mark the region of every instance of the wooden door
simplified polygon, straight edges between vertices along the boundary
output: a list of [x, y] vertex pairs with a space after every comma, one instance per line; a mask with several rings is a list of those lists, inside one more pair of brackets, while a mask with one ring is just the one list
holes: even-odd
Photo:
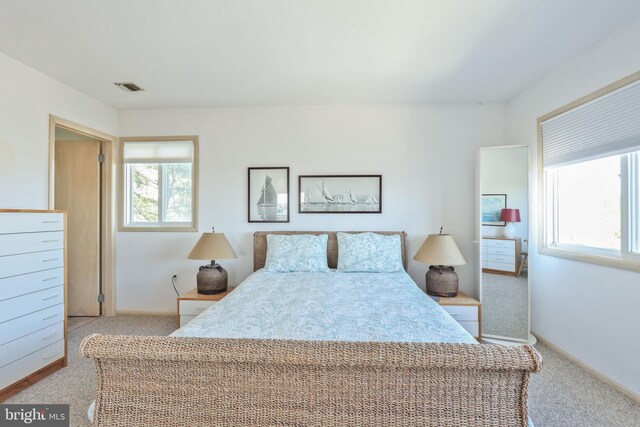
[[101, 184], [99, 156], [100, 152], [100, 141], [56, 141], [55, 150], [55, 209], [67, 209], [67, 252], [68, 278], [67, 295], [69, 316], [100, 316], [100, 305], [98, 298], [100, 291], [100, 219], [101, 215], [100, 196], [100, 188]]

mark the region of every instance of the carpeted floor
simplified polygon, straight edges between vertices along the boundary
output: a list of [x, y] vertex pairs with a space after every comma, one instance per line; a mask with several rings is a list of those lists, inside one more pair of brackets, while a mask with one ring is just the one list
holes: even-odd
[[81, 316], [71, 316], [67, 318], [67, 323], [68, 333], [76, 329], [94, 321], [100, 318], [99, 317], [93, 316], [89, 317]]
[[[529, 397], [530, 416], [536, 427], [589, 426], [599, 427], [638, 426], [640, 418], [640, 404], [627, 397], [541, 344], [537, 346], [544, 359], [544, 366], [541, 374], [532, 376]], [[95, 380], [92, 361], [79, 357], [78, 351], [79, 345], [85, 336], [95, 333], [143, 335], [167, 335], [175, 329], [175, 318], [166, 316], [159, 317], [145, 316], [118, 316], [98, 319], [69, 332], [69, 366], [55, 373], [9, 399], [4, 403], [70, 403], [71, 426], [87, 426], [86, 411], [93, 397]]]
[[525, 272], [519, 277], [508, 276], [486, 273], [482, 273], [482, 291], [483, 295], [482, 320], [482, 329], [483, 335], [491, 335], [524, 339], [528, 339], [528, 283], [527, 276]]
[[79, 345], [85, 336], [96, 333], [105, 334], [150, 335], [167, 335], [175, 330], [176, 322], [175, 317], [163, 316], [118, 316], [114, 317], [102, 317], [68, 332], [68, 349], [69, 363], [67, 367], [58, 371], [4, 402], [5, 403], [27, 403], [70, 404], [70, 410], [71, 426], [88, 426], [87, 413], [88, 406], [94, 398], [95, 379], [94, 366], [91, 360], [82, 358], [79, 354]]

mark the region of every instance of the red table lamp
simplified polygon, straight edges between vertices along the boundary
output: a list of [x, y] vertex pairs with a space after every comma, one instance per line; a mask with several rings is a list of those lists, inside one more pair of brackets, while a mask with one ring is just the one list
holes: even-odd
[[515, 227], [513, 223], [521, 222], [520, 212], [519, 209], [508, 208], [506, 209], [502, 209], [499, 221], [505, 221], [506, 225], [503, 231], [504, 237], [509, 238], [514, 238], [516, 232]]

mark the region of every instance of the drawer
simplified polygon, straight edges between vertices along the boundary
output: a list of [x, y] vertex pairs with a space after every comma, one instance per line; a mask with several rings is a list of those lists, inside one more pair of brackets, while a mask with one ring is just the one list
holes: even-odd
[[58, 323], [7, 343], [0, 345], [0, 368], [16, 360], [26, 356], [51, 344], [64, 338], [64, 322], [58, 322]]
[[0, 301], [7, 299], [53, 287], [64, 285], [64, 267], [27, 274], [0, 279]]
[[38, 370], [64, 357], [65, 349], [65, 340], [60, 340], [52, 344], [0, 368], [0, 390], [24, 378]]
[[484, 252], [483, 254], [490, 255], [505, 256], [509, 256], [513, 258], [515, 255], [515, 249], [511, 248], [499, 247], [488, 246]]
[[457, 321], [478, 321], [478, 306], [449, 306], [443, 305], [442, 307]]
[[505, 255], [487, 254], [487, 261], [490, 262], [494, 262], [510, 264], [515, 264], [515, 258], [512, 253], [509, 257], [509, 255]]
[[487, 243], [488, 248], [492, 247], [497, 248], [509, 248], [515, 251], [515, 240], [511, 240], [491, 239], [485, 239]]
[[6, 300], [0, 301], [0, 323], [56, 305], [60, 304], [64, 302], [64, 285], [55, 287], [28, 294]]
[[64, 321], [64, 303], [14, 319], [0, 323], [0, 345], [45, 328], [59, 322]]
[[179, 315], [191, 315], [196, 316], [217, 302], [214, 301], [188, 300], [179, 300]]
[[62, 267], [64, 264], [64, 249], [57, 250], [25, 254], [0, 257], [0, 278], [8, 277], [45, 270]]
[[509, 272], [515, 272], [515, 264], [503, 263], [487, 261], [486, 264], [485, 268], [489, 269], [494, 270]]
[[64, 229], [64, 213], [6, 213], [0, 213], [0, 234], [8, 234], [28, 232], [56, 231], [60, 231]]
[[0, 256], [4, 256], [34, 252], [39, 252], [64, 248], [64, 231], [54, 231], [52, 232], [22, 233], [14, 234], [0, 234]]
[[180, 318], [180, 327], [186, 326], [185, 325], [196, 317], [195, 315], [182, 315], [181, 313]]
[[470, 321], [459, 321], [461, 322], [457, 322], [475, 338], [479, 338], [479, 322], [475, 321], [476, 322]]

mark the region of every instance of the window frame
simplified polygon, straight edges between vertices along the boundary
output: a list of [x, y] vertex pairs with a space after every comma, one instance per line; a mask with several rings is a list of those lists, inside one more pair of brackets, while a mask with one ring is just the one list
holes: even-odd
[[[120, 185], [119, 231], [126, 232], [198, 232], [198, 213], [199, 199], [198, 195], [199, 159], [199, 136], [195, 135], [181, 135], [179, 136], [137, 137], [120, 137], [118, 146], [119, 148], [119, 160], [118, 165], [119, 169]], [[131, 202], [127, 200], [127, 195], [131, 193], [131, 189], [125, 189], [127, 169], [124, 160], [124, 145], [128, 142], [174, 142], [176, 141], [188, 141], [193, 143], [192, 182], [192, 223], [172, 223], [180, 225], [162, 225], [168, 223], [155, 223], [147, 225], [142, 223], [133, 223], [133, 225], [127, 225], [126, 220], [127, 214], [125, 211]], [[162, 186], [160, 184], [158, 197], [159, 211], [161, 213], [164, 203], [163, 201]], [[159, 182], [163, 179], [161, 167], [159, 169]]]
[[[557, 200], [551, 199], [548, 194], [548, 185], [552, 185], [555, 197], [557, 195], [555, 182], [548, 182], [552, 179], [544, 169], [542, 124], [552, 118], [596, 99], [630, 84], [640, 80], [640, 72], [637, 72], [538, 118], [537, 123], [537, 159], [538, 203], [539, 207], [538, 220], [538, 254], [547, 255], [616, 268], [640, 272], [640, 213], [635, 205], [628, 202], [640, 200], [640, 191], [637, 184], [640, 183], [640, 154], [632, 154], [622, 155], [621, 166], [621, 248], [620, 252], [611, 250], [574, 245], [564, 244], [557, 245], [555, 241], [557, 237]], [[638, 252], [632, 252], [634, 245]], [[636, 156], [634, 160], [629, 160], [632, 156]], [[633, 170], [635, 175], [630, 175]]]

